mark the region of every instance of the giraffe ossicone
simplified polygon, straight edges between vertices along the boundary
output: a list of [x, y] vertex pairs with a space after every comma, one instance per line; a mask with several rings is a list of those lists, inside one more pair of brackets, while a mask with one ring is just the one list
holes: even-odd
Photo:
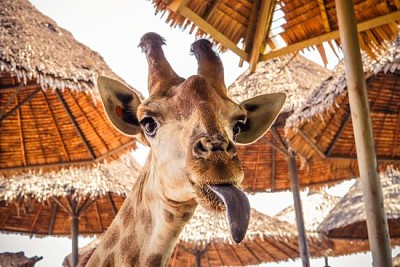
[[270, 127], [278, 115], [286, 98], [285, 94], [279, 93], [257, 96], [238, 105], [227, 96], [222, 62], [209, 41], [202, 39], [193, 43], [191, 49], [198, 62], [198, 70], [196, 74], [185, 79], [177, 75], [168, 62], [162, 50], [164, 39], [156, 33], [147, 33], [141, 39], [139, 45], [146, 56], [148, 64], [148, 80], [149, 98], [143, 99], [132, 89], [120, 82], [106, 77], [99, 77], [97, 82], [102, 102], [111, 123], [124, 134], [135, 137], [150, 148], [148, 158], [138, 179], [110, 227], [89, 261], [88, 266], [165, 266], [184, 226], [191, 218], [197, 205], [202, 205], [211, 212], [227, 212], [232, 236], [236, 243], [244, 238], [248, 224], [250, 208], [247, 198], [239, 188], [244, 176], [241, 165], [236, 153], [236, 144], [246, 145], [257, 141]]

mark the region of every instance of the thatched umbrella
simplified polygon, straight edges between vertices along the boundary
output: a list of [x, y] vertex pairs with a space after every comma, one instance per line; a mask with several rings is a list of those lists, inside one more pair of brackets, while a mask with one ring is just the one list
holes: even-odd
[[42, 236], [46, 235], [59, 236], [71, 236], [72, 246], [73, 262], [77, 263], [77, 252], [78, 246], [77, 242], [78, 234], [89, 236], [102, 233], [107, 229], [116, 215], [125, 198], [125, 194], [130, 191], [134, 181], [139, 172], [139, 166], [129, 153], [109, 163], [105, 162], [92, 167], [72, 167], [50, 172], [29, 172], [9, 177], [0, 177], [0, 232], [27, 234], [31, 236]]
[[[330, 212], [318, 228], [318, 231], [329, 238], [353, 240], [368, 240], [368, 234], [366, 224], [366, 216], [363, 207], [363, 195], [360, 181], [358, 178], [357, 181]], [[398, 222], [400, 221], [400, 200], [399, 196], [400, 190], [400, 171], [389, 166], [387, 170], [380, 173], [380, 177], [384, 199], [385, 210], [389, 228], [389, 233], [393, 244], [400, 244], [400, 226]]]
[[[333, 208], [334, 208], [341, 198], [337, 196], [329, 195], [325, 190], [321, 189], [319, 190], [310, 190], [306, 196], [302, 200], [302, 205], [304, 213], [304, 218], [305, 228], [308, 233], [318, 233], [318, 228], [322, 222]], [[327, 259], [328, 256], [339, 256], [348, 255], [354, 253], [365, 252], [369, 250], [369, 246], [368, 241], [364, 240], [329, 240], [329, 249], [325, 251], [323, 256]], [[295, 221], [296, 216], [295, 211], [295, 207], [291, 205], [279, 212], [275, 216], [277, 219], [291, 223]]]
[[[291, 190], [291, 185], [288, 173], [287, 149], [286, 145], [280, 142], [284, 142], [283, 128], [286, 119], [292, 112], [296, 108], [308, 99], [311, 92], [326, 79], [332, 75], [332, 72], [327, 69], [300, 55], [291, 56], [287, 55], [258, 64], [255, 74], [247, 71], [237, 78], [228, 88], [228, 94], [239, 103], [244, 100], [265, 93], [285, 92], [287, 96], [282, 113], [272, 127], [262, 139], [256, 143], [248, 146], [239, 146], [237, 150], [245, 171], [245, 178], [242, 184], [247, 191], [256, 192]], [[326, 182], [322, 173], [315, 174], [304, 171], [299, 174], [299, 182], [302, 187], [319, 185]]]
[[[254, 71], [258, 62], [265, 61], [269, 59], [310, 47], [318, 50], [324, 62], [328, 63], [327, 51], [329, 46], [322, 46], [322, 42], [329, 42], [331, 48], [337, 45], [341, 45], [338, 29], [338, 19], [336, 15], [336, 4], [331, 1], [326, 2], [313, 0], [301, 1], [252, 1], [248, 0], [218, 1], [207, 0], [179, 1], [153, 0], [155, 9], [163, 15], [166, 22], [172, 26], [187, 29], [199, 36], [209, 36], [219, 45], [222, 50], [229, 49], [238, 55], [242, 60], [247, 61], [251, 64], [251, 69]], [[372, 1], [362, 0], [355, 3], [356, 17], [359, 28], [359, 34], [362, 49], [372, 54], [382, 47], [383, 41], [394, 37], [398, 31], [396, 22], [400, 17], [399, 6], [392, 1]]]
[[[378, 266], [386, 266], [391, 265], [390, 249], [387, 229], [382, 208], [382, 194], [376, 169], [375, 154], [373, 136], [365, 83], [360, 52], [360, 48], [373, 57], [386, 49], [384, 41], [396, 38], [399, 32], [400, 5], [395, 1], [372, 1], [364, 0], [358, 1], [338, 0], [325, 2], [316, 0], [298, 1], [287, 0], [279, 1], [243, 1], [235, 0], [226, 2], [222, 1], [208, 1], [152, 0], [158, 11], [167, 13], [167, 20], [172, 26], [178, 25], [184, 28], [191, 27], [191, 32], [197, 29], [197, 35], [209, 35], [224, 46], [237, 54], [241, 59], [250, 62], [250, 71], [254, 72], [258, 62], [303, 49], [309, 47], [316, 47], [325, 63], [328, 61], [322, 42], [336, 40], [329, 43], [332, 51], [336, 53], [335, 45], [342, 47], [346, 64], [347, 78], [352, 117], [354, 117], [354, 133], [357, 137], [358, 160], [362, 179], [365, 189], [365, 206], [369, 215], [367, 220], [371, 238], [373, 261]], [[303, 260], [303, 266], [309, 266], [309, 261]], [[238, 47], [239, 42], [244, 44], [243, 50]]]
[[42, 14], [26, 0], [5, 0], [0, 2], [0, 166], [0, 175], [10, 175], [18, 171], [24, 171], [32, 169], [54, 170], [64, 166], [92, 164], [105, 159], [115, 159], [122, 153], [135, 147], [135, 140], [122, 135], [111, 126], [107, 119], [100, 102], [96, 101], [97, 95], [96, 80], [99, 75], [106, 75], [120, 80], [107, 65], [100, 55], [74, 39], [71, 33], [61, 28], [50, 18]]
[[39, 261], [43, 259], [43, 257], [41, 256], [26, 257], [24, 251], [19, 251], [21, 252], [10, 253], [12, 252], [4, 252], [0, 253], [0, 266], [5, 267], [33, 267]]
[[[252, 208], [250, 223], [245, 239], [239, 244], [235, 244], [227, 233], [228, 226], [226, 218], [222, 217], [215, 219], [201, 208], [198, 208], [190, 222], [185, 227], [180, 236], [180, 240], [175, 249], [169, 262], [169, 266], [173, 267], [194, 266], [239, 266], [254, 265], [269, 262], [275, 262], [299, 258], [298, 237], [297, 231], [294, 225], [260, 213]], [[313, 234], [308, 237], [308, 241], [313, 255], [321, 256], [323, 250], [328, 248], [327, 244], [324, 239], [320, 239], [317, 234]]]
[[[308, 101], [301, 106], [286, 120], [286, 136], [291, 147], [295, 149], [297, 153], [303, 157], [306, 163], [311, 169], [313, 165], [318, 167], [321, 173], [326, 173], [339, 180], [359, 176], [357, 164], [355, 140], [353, 130], [345, 73], [343, 64], [339, 64], [335, 70], [333, 78], [328, 79], [315, 89]], [[368, 57], [364, 58], [364, 68], [366, 72], [366, 81], [368, 85], [368, 98], [371, 108], [371, 115], [377, 158], [381, 170], [385, 169], [387, 164], [400, 165], [400, 144], [399, 140], [400, 110], [399, 104], [400, 100], [400, 85], [399, 81], [400, 67], [399, 47], [394, 43], [384, 56], [378, 60], [371, 61]]]
[[[298, 258], [299, 254], [296, 228], [291, 224], [263, 214], [252, 209], [249, 227], [245, 238], [240, 244], [236, 244], [230, 237], [226, 218], [222, 215], [218, 217], [212, 216], [201, 207], [199, 206], [189, 223], [184, 227], [174, 251], [169, 261], [168, 266], [172, 267], [229, 266], [243, 266], [259, 264], [266, 262], [273, 262], [284, 261]], [[323, 250], [328, 248], [324, 238], [320, 238], [315, 233], [308, 238], [314, 255], [321, 256]], [[87, 245], [79, 249], [82, 258], [89, 256], [97, 245], [102, 236], [100, 236]], [[65, 266], [69, 266], [68, 264], [70, 255], [67, 255], [64, 260]]]

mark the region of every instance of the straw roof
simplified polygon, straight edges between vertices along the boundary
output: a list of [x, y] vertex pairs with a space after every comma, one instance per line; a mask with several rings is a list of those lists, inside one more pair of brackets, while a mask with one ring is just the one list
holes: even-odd
[[[262, 192], [273, 192], [291, 190], [291, 183], [289, 175], [288, 158], [288, 147], [284, 140], [284, 132], [283, 125], [288, 113], [282, 113], [268, 132], [257, 142], [247, 146], [238, 146], [237, 149], [238, 156], [241, 161], [244, 171], [245, 176], [241, 185], [244, 190], [251, 193]], [[336, 182], [335, 177], [333, 177], [327, 172], [321, 173], [320, 169], [326, 167], [324, 163], [311, 165], [309, 168], [300, 168], [303, 164], [301, 157], [296, 157], [296, 161], [299, 184], [301, 188], [309, 187], [315, 188], [319, 188]]]
[[[230, 236], [228, 224], [224, 215], [216, 217], [199, 206], [188, 224], [184, 228], [169, 261], [168, 266], [175, 267], [183, 267], [196, 266], [196, 252], [200, 252], [201, 262], [202, 266], [241, 266], [259, 264], [263, 262], [273, 262], [294, 259], [299, 257], [298, 238], [296, 229], [293, 225], [269, 216], [260, 213], [253, 209], [251, 211], [250, 224], [245, 239], [239, 244], [234, 243]], [[308, 237], [308, 241], [311, 245], [313, 255], [321, 256], [320, 249], [327, 249], [327, 244], [315, 234]], [[97, 245], [104, 235], [101, 235], [87, 245], [79, 249], [79, 254], [83, 257], [87, 257]], [[65, 266], [69, 266], [70, 255], [67, 255], [64, 260]]]
[[106, 158], [115, 159], [122, 153], [135, 147], [135, 140], [122, 135], [109, 123], [100, 101], [96, 101], [97, 97], [96, 80], [99, 75], [106, 75], [122, 81], [107, 65], [100, 55], [74, 39], [71, 33], [61, 28], [51, 19], [41, 13], [26, 0], [6, 0], [0, 2], [0, 150], [0, 174], [9, 175], [17, 171], [24, 171], [34, 168], [40, 168], [44, 170], [54, 170], [65, 166], [90, 164], [101, 161]]
[[[249, 61], [252, 68], [260, 61], [266, 60], [309, 47], [316, 49], [320, 54], [324, 62], [328, 62], [326, 48], [336, 51], [333, 47], [340, 44], [335, 1], [299, 0], [265, 1], [237, 0], [224, 1], [200, 0], [189, 1], [153, 0], [156, 11], [161, 13], [167, 23], [174, 27], [178, 27], [182, 29], [187, 29], [199, 36], [209, 35], [219, 44], [221, 49], [229, 48], [245, 61]], [[378, 1], [359, 0], [354, 2], [357, 23], [360, 31], [359, 36], [361, 48], [372, 55], [377, 52], [378, 48], [384, 47], [384, 40], [394, 39], [399, 30], [396, 22], [399, 18], [399, 5], [395, 0], [385, 1]], [[321, 43], [329, 41], [329, 46], [322, 47]]]
[[30, 258], [25, 256], [25, 253], [22, 251], [18, 252], [14, 252], [16, 253], [10, 252], [4, 252], [0, 253], [0, 266], [5, 267], [33, 267], [39, 261], [43, 259], [43, 257], [41, 256], [34, 256]]
[[[274, 262], [298, 258], [299, 257], [298, 238], [297, 230], [293, 225], [258, 212], [252, 208], [249, 227], [245, 239], [239, 244], [235, 244], [231, 239], [227, 219], [223, 216], [215, 217], [215, 215], [205, 211], [202, 207], [198, 207], [192, 219], [184, 228], [180, 236], [180, 240], [176, 246], [169, 262], [169, 266], [179, 267], [182, 266], [195, 266], [196, 262], [196, 251], [200, 253], [202, 266], [241, 266], [259, 264], [265, 262]], [[311, 248], [311, 254], [317, 256], [321, 255], [320, 250], [327, 248], [323, 240], [319, 239], [317, 235], [311, 235], [307, 238]]]
[[[349, 101], [347, 94], [346, 78], [343, 64], [339, 64], [333, 77], [327, 80], [314, 90], [309, 99], [292, 114], [286, 121], [286, 136], [290, 145], [307, 163], [312, 165], [320, 161], [324, 162], [325, 166], [320, 169], [320, 173], [326, 173], [327, 169], [337, 180], [352, 178], [358, 175], [355, 145]], [[366, 79], [375, 146], [380, 169], [384, 170], [387, 164], [399, 165], [400, 150], [398, 141], [400, 120], [399, 113], [399, 105], [400, 99], [398, 77], [400, 73], [399, 48], [396, 44], [392, 44], [386, 55], [376, 60], [365, 58], [365, 67]]]
[[[323, 190], [310, 190], [306, 197], [301, 199], [305, 227], [307, 234], [312, 233], [317, 233], [318, 228], [329, 213], [337, 204], [341, 198], [327, 193]], [[368, 240], [363, 241], [357, 240], [329, 240], [329, 249], [325, 251], [325, 256], [340, 256], [369, 251], [369, 245]], [[275, 217], [280, 220], [295, 224], [296, 220], [294, 205], [291, 205], [276, 214]]]
[[38, 236], [45, 235], [69, 235], [71, 230], [70, 217], [78, 211], [79, 215], [79, 230], [81, 234], [90, 235], [101, 233], [105, 231], [112, 221], [139, 173], [139, 166], [130, 154], [125, 154], [120, 159], [109, 163], [98, 164], [91, 168], [86, 167], [62, 169], [58, 171], [44, 173], [40, 172], [30, 172], [5, 178], [0, 176], [0, 222], [1, 220], [0, 231], [21, 233]]
[[[362, 239], [367, 240], [368, 238], [364, 205], [363, 200], [363, 195], [359, 178], [354, 185], [350, 188], [349, 192], [345, 194], [334, 208], [330, 212], [318, 228], [319, 232], [331, 238], [350, 239]], [[399, 200], [400, 184], [400, 170], [388, 167], [386, 171], [380, 173], [380, 177], [382, 186], [382, 191], [384, 202], [384, 206], [389, 228], [389, 234], [391, 238], [396, 240], [398, 244], [400, 235], [400, 228], [398, 223], [400, 216], [400, 204]]]
[[115, 75], [107, 65], [99, 54], [81, 43], [75, 40], [72, 34], [66, 30], [58, 26], [56, 22], [38, 11], [29, 1], [23, 0], [1, 0], [0, 41], [0, 68], [1, 72], [7, 72], [18, 78], [18, 82], [28, 83], [28, 81], [34, 80], [40, 85], [42, 89], [64, 90], [64, 89], [94, 92], [96, 80], [98, 75], [105, 75], [121, 79]]
[[[305, 229], [308, 231], [316, 232], [319, 225], [328, 214], [331, 209], [337, 204], [341, 197], [334, 196], [327, 193], [323, 190], [310, 190], [306, 196], [301, 199], [303, 214], [304, 215]], [[294, 223], [296, 220], [296, 216], [295, 212], [294, 205], [291, 205], [277, 213], [275, 216], [277, 219], [291, 223]]]
[[327, 78], [332, 75], [331, 71], [304, 57], [296, 53], [294, 56], [288, 55], [258, 63], [255, 73], [245, 72], [236, 79], [228, 88], [228, 94], [239, 103], [252, 97], [263, 94], [281, 92], [286, 93], [287, 98], [283, 110], [285, 112], [290, 112], [300, 105], [308, 98], [313, 89], [319, 85]]

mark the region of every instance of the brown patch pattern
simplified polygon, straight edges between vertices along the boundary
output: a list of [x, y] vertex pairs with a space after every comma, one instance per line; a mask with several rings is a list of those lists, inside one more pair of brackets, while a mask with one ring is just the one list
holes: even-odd
[[101, 265], [103, 267], [115, 267], [115, 262], [114, 253], [112, 253], [106, 257], [104, 261]]
[[148, 209], [145, 206], [141, 211], [141, 221], [144, 227], [144, 231], [149, 234], [152, 229], [152, 216]]
[[146, 260], [146, 262], [145, 266], [152, 267], [157, 267], [161, 266], [162, 262], [162, 255], [160, 254], [152, 254]]
[[168, 210], [164, 210], [164, 215], [165, 221], [169, 223], [173, 223], [174, 219], [174, 217], [173, 213], [169, 212]]
[[130, 223], [134, 222], [134, 210], [132, 205], [128, 205], [130, 206], [127, 206], [123, 209], [121, 211], [121, 218], [123, 226], [125, 229]]
[[122, 262], [129, 265], [130, 266], [135, 266], [139, 261], [139, 248], [136, 242], [135, 235], [130, 235], [121, 240], [120, 247], [120, 254], [122, 258]]
[[118, 242], [118, 241], [120, 234], [119, 229], [116, 227], [112, 227], [107, 234], [107, 239], [104, 240], [104, 248], [108, 250], [114, 247]]

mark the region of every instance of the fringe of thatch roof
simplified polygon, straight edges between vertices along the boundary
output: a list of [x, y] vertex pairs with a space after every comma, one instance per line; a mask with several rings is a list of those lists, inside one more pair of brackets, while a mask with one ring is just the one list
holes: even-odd
[[[195, 243], [199, 248], [203, 247], [212, 242], [223, 242], [233, 244], [234, 242], [231, 238], [228, 221], [225, 214], [215, 214], [205, 210], [203, 207], [199, 206], [189, 223], [184, 228], [180, 236], [181, 242]], [[296, 240], [298, 236], [295, 226], [291, 224], [263, 214], [252, 208], [249, 226], [246, 235], [245, 240], [251, 240], [257, 238], [265, 239], [264, 238], [280, 240]]]
[[[334, 101], [338, 96], [347, 94], [346, 74], [345, 71], [344, 61], [342, 60], [336, 67], [332, 76], [328, 78], [320, 85], [314, 89], [307, 101], [297, 108], [294, 112], [286, 121], [286, 127], [291, 128], [296, 128], [305, 121], [310, 120], [317, 115], [322, 119], [324, 112], [332, 112], [333, 107], [338, 104]], [[369, 57], [362, 53], [364, 70], [366, 79], [380, 72], [384, 72], [385, 73], [390, 72], [394, 73], [396, 70], [400, 70], [400, 46], [398, 42], [387, 44], [388, 50], [383, 53], [376, 59]]]
[[[358, 179], [354, 185], [350, 189], [340, 200], [320, 225], [318, 231], [328, 236], [330, 232], [334, 230], [337, 231], [341, 228], [345, 229], [348, 225], [357, 224], [366, 220], [361, 181]], [[382, 192], [386, 216], [387, 219], [397, 221], [400, 217], [400, 200], [399, 196], [400, 190], [400, 170], [392, 167], [388, 166], [386, 171], [380, 173], [379, 175], [382, 187]], [[349, 238], [354, 234], [354, 238], [361, 238], [356, 236], [358, 234], [357, 229], [354, 228], [351, 233], [348, 232], [340, 235]], [[391, 238], [399, 238], [399, 236], [391, 236]]]
[[92, 167], [87, 166], [78, 168], [74, 167], [66, 168], [56, 171], [45, 173], [32, 171], [22, 174], [4, 177], [0, 177], [0, 200], [10, 202], [18, 200], [22, 198], [32, 198], [39, 202], [45, 201], [51, 197], [60, 197], [69, 195], [72, 197], [90, 197], [94, 198], [110, 192], [120, 195], [124, 195], [130, 191], [133, 184], [139, 174], [140, 166], [129, 153], [121, 156], [120, 159], [109, 162], [99, 163]]
[[86, 91], [93, 92], [98, 75], [105, 75], [118, 78], [106, 64], [101, 56], [84, 45], [76, 41], [71, 33], [58, 26], [56, 22], [41, 13], [31, 4], [26, 0], [1, 0], [0, 5], [0, 74], [5, 71], [17, 76], [18, 80], [26, 84], [29, 80], [36, 79], [38, 84], [44, 89], [46, 88], [63, 90], [67, 88], [74, 90]]
[[252, 97], [262, 94], [281, 92], [286, 93], [287, 96], [283, 111], [292, 111], [303, 103], [309, 96], [313, 89], [319, 85], [328, 77], [332, 75], [331, 71], [304, 57], [296, 53], [293, 55], [287, 55], [267, 61], [258, 63], [255, 73], [251, 74], [247, 71], [238, 77], [228, 88], [228, 94], [239, 103]]

